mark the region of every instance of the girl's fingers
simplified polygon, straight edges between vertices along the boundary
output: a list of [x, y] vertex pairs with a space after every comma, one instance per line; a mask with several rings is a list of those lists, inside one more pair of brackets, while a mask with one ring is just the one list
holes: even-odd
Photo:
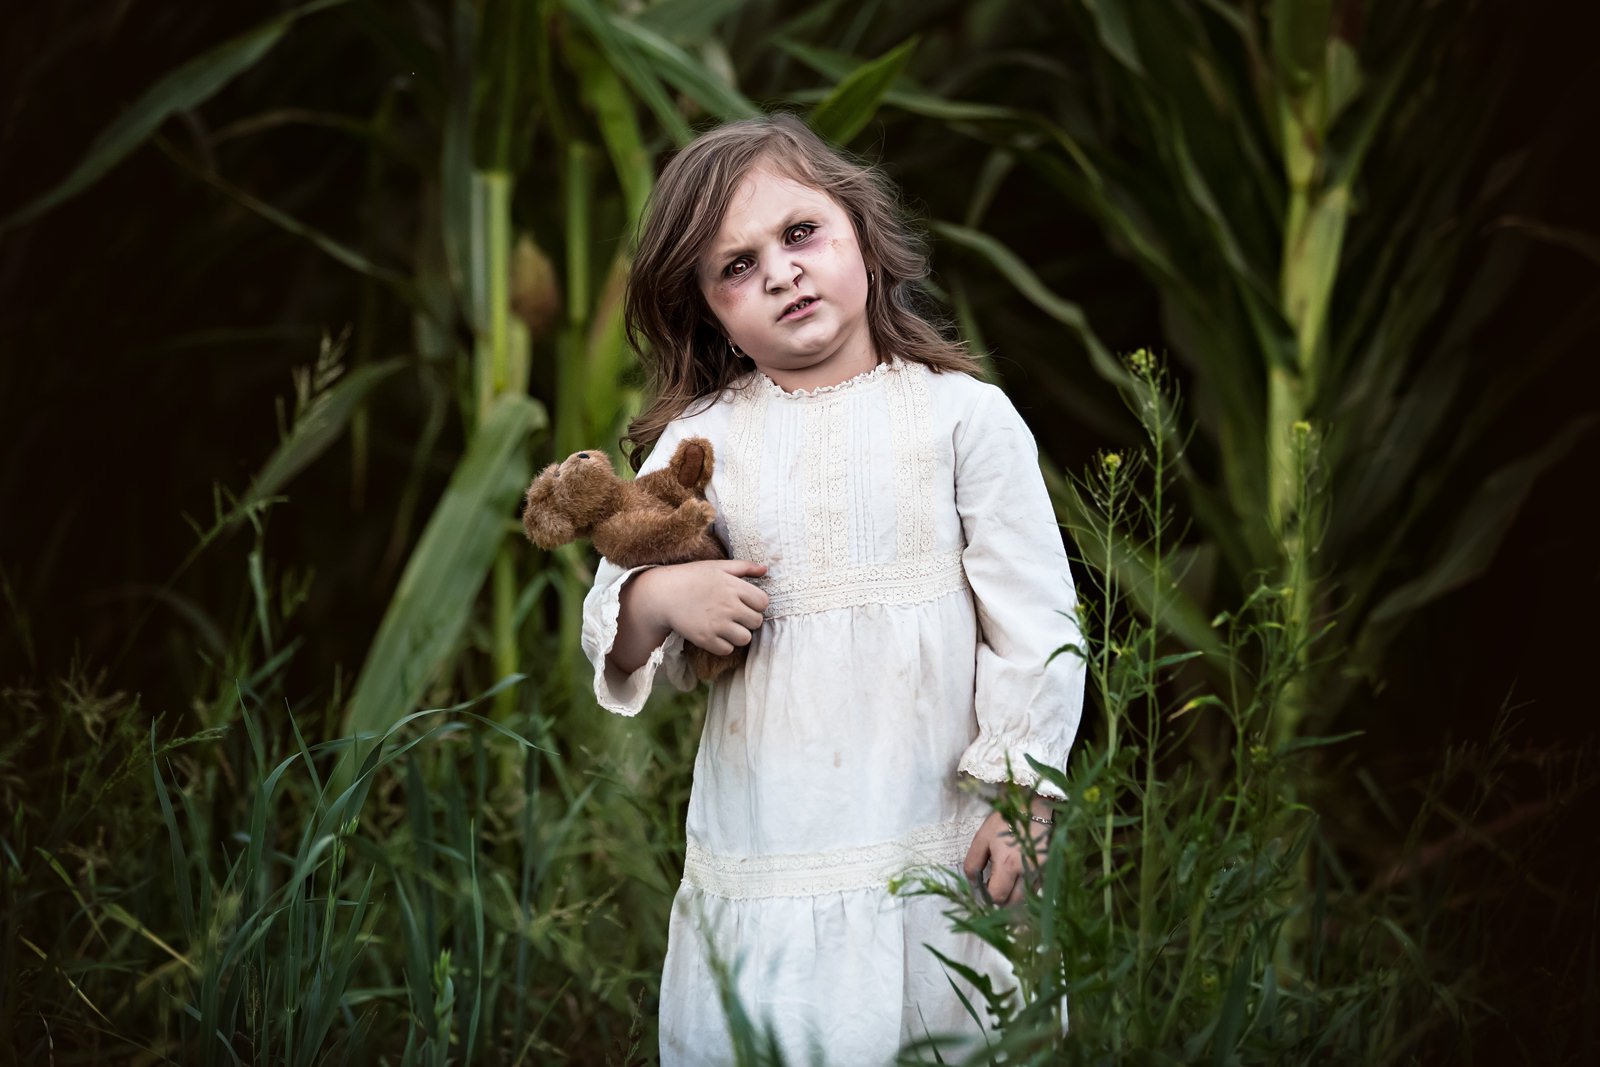
[[718, 628], [718, 637], [730, 642], [734, 645], [741, 646], [748, 645], [752, 639], [751, 631], [735, 622], [729, 622]]
[[974, 838], [963, 864], [963, 872], [972, 883], [977, 883], [988, 857], [988, 846], [980, 834]]
[[718, 562], [726, 572], [737, 577], [760, 577], [766, 574], [767, 569], [766, 565], [746, 560], [727, 560]]
[[998, 904], [1006, 904], [1011, 903], [1012, 894], [1016, 886], [1016, 878], [1007, 871], [991, 869], [989, 892], [991, 899]]
[[770, 601], [770, 596], [759, 587], [747, 582], [741, 582], [737, 591], [739, 599], [746, 605], [758, 613], [765, 611]]

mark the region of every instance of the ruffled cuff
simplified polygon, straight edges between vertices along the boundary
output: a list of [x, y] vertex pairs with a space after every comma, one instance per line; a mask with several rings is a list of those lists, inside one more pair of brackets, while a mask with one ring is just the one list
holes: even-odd
[[[1044, 765], [1065, 770], [1068, 760], [1068, 750], [1056, 753], [1031, 745], [1015, 742], [1011, 743], [989, 731], [981, 730], [979, 736], [965, 751], [958, 762], [957, 771], [984, 782], [996, 784], [1008, 781], [1030, 788], [1039, 795], [1059, 800], [1066, 799], [1065, 793], [1055, 784], [1037, 773], [1024, 757], [1025, 752]], [[1010, 774], [1007, 773], [1007, 755], [1010, 759]]]
[[614, 645], [619, 627], [621, 593], [627, 581], [653, 564], [622, 571], [603, 559], [600, 567], [613, 571], [612, 581], [599, 575], [585, 602], [582, 645], [594, 668], [594, 691], [598, 705], [617, 714], [633, 717], [641, 711], [654, 686], [658, 671], [662, 671], [675, 688], [687, 692], [699, 683], [684, 653], [685, 642], [681, 635], [671, 632], [651, 653], [647, 661], [630, 674], [624, 674], [608, 664], [608, 657]]

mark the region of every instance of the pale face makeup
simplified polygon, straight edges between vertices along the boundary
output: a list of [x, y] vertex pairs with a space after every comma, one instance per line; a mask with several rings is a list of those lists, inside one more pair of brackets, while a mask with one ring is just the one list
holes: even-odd
[[[786, 177], [763, 163], [753, 167], [736, 189], [716, 235], [698, 267], [698, 283], [704, 299], [726, 335], [776, 384], [790, 391], [836, 384], [874, 367], [878, 361], [866, 320], [868, 277], [855, 231], [847, 212], [823, 192]], [[803, 312], [785, 314], [787, 307], [805, 295], [815, 299]]]

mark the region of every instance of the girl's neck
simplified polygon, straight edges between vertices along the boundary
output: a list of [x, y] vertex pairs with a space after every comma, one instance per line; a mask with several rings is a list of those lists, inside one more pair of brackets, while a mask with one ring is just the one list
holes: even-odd
[[871, 371], [881, 362], [873, 350], [869, 348], [859, 353], [854, 353], [847, 359], [836, 360], [831, 358], [812, 366], [795, 369], [783, 369], [758, 366], [759, 371], [786, 392], [813, 391], [817, 389], [834, 386]]

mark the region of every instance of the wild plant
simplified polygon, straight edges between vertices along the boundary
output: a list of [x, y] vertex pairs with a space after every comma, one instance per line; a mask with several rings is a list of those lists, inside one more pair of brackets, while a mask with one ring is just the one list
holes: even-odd
[[[1306, 618], [1290, 584], [1261, 573], [1244, 603], [1211, 619], [1223, 657], [1206, 675], [1183, 671], [1201, 652], [1169, 646], [1162, 620], [1171, 564], [1182, 539], [1169, 508], [1178, 403], [1161, 362], [1143, 349], [1124, 360], [1135, 387], [1124, 395], [1150, 441], [1149, 452], [1104, 452], [1073, 485], [1077, 513], [1099, 516], [1098, 525], [1071, 529], [1093, 592], [1078, 598], [1081, 642], [1057, 651], [1084, 659], [1093, 700], [1070, 768], [1050, 767], [1029, 758], [1031, 769], [1066, 793], [1048, 830], [1026, 818], [1026, 793], [1010, 787], [995, 800], [1012, 833], [1029, 841], [1022, 851], [1031, 890], [1019, 906], [997, 906], [956, 871], [922, 869], [897, 884], [902, 893], [943, 897], [952, 923], [998, 948], [1011, 963], [1016, 981], [1008, 986], [945, 958], [952, 983], [995, 1034], [970, 1062], [1379, 1063], [1412, 1056], [1432, 1025], [1450, 1020], [1431, 1009], [1460, 992], [1440, 984], [1410, 935], [1387, 915], [1387, 902], [1329, 885], [1334, 865], [1307, 783], [1316, 757], [1361, 731], [1318, 737], [1280, 734], [1273, 717], [1283, 693], [1303, 685], [1335, 620]], [[1326, 514], [1315, 431], [1302, 422], [1294, 427], [1298, 526], [1292, 533], [1312, 558], [1319, 516]], [[920, 1062], [934, 1036], [906, 1048], [904, 1062]], [[1123, 572], [1153, 576], [1141, 589], [1118, 584]], [[1141, 553], [1148, 565], [1124, 570], [1117, 561], [1127, 553]], [[1209, 685], [1219, 668], [1227, 686]]]

